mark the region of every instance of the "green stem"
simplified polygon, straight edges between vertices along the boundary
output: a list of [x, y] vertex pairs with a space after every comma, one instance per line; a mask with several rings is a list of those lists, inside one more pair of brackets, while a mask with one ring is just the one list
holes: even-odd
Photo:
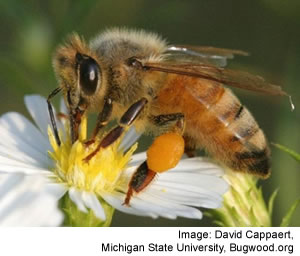
[[111, 225], [112, 217], [115, 209], [108, 204], [102, 199], [100, 197], [99, 200], [105, 212], [106, 216], [106, 220], [104, 221], [100, 219], [95, 216], [92, 210], [88, 209], [88, 210], [87, 214], [79, 210], [72, 200], [69, 197], [67, 193], [60, 201], [60, 207], [63, 211], [65, 215], [63, 226], [80, 227], [106, 227]]

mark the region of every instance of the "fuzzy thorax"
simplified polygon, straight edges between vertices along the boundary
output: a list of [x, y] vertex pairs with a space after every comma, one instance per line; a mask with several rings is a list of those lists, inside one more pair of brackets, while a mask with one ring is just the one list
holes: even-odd
[[121, 139], [104, 149], [101, 149], [89, 162], [85, 162], [83, 159], [96, 149], [98, 142], [97, 142], [87, 148], [84, 144], [87, 136], [87, 122], [86, 117], [83, 117], [81, 125], [79, 139], [72, 145], [68, 130], [69, 130], [69, 125], [65, 123], [66, 133], [67, 135], [63, 137], [61, 133], [62, 143], [60, 146], [57, 145], [51, 129], [48, 127], [48, 134], [50, 143], [54, 151], [48, 153], [55, 163], [53, 170], [60, 182], [67, 184], [70, 187], [74, 187], [78, 189], [97, 193], [113, 191], [121, 182], [122, 172], [127, 166], [133, 153], [137, 149], [137, 144], [133, 145], [130, 150], [124, 154], [123, 150], [119, 148]]

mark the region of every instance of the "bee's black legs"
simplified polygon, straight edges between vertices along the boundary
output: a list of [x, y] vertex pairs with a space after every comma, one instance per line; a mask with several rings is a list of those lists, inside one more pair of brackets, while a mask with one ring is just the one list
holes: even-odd
[[55, 118], [54, 116], [54, 112], [50, 101], [55, 95], [61, 91], [61, 88], [57, 87], [54, 91], [50, 92], [52, 93], [48, 96], [47, 101], [48, 106], [48, 110], [50, 117], [50, 119], [54, 134], [57, 145], [59, 146], [61, 145], [61, 141], [59, 137], [58, 131]]
[[[73, 144], [78, 138], [78, 132], [79, 126], [81, 122], [81, 118], [84, 112], [84, 110], [79, 110], [81, 109], [77, 108], [73, 110], [69, 110], [69, 117], [71, 133], [71, 139]], [[62, 145], [61, 144], [61, 141], [59, 137], [58, 131], [55, 118], [53, 109], [50, 101], [55, 95], [61, 91], [61, 90], [60, 86], [53, 91], [51, 93], [47, 98], [48, 110], [50, 117], [51, 124], [53, 129], [55, 139], [58, 146]], [[63, 114], [58, 114], [58, 116], [66, 118], [67, 117]], [[68, 102], [69, 104], [70, 106], [70, 102]]]
[[133, 192], [138, 192], [142, 190], [152, 181], [156, 174], [157, 173], [153, 171], [148, 168], [147, 161], [144, 161], [137, 169], [131, 178], [130, 182], [129, 183], [129, 188], [127, 192], [126, 197], [123, 204], [129, 206], [130, 201], [131, 197], [133, 194]]
[[136, 102], [129, 107], [129, 108], [121, 118], [119, 122], [119, 126], [118, 126], [113, 129], [104, 137], [95, 150], [84, 159], [84, 161], [89, 161], [92, 157], [96, 155], [98, 151], [102, 148], [105, 148], [115, 142], [122, 134], [125, 130], [126, 127], [131, 125], [141, 112], [148, 101], [144, 98], [142, 98], [142, 99]]
[[97, 135], [102, 128], [107, 125], [109, 119], [111, 115], [113, 106], [112, 104], [112, 100], [109, 98], [107, 98], [104, 103], [103, 109], [102, 110], [98, 115], [95, 128], [93, 131], [91, 138], [87, 141], [85, 143], [86, 146], [88, 146], [94, 143]]

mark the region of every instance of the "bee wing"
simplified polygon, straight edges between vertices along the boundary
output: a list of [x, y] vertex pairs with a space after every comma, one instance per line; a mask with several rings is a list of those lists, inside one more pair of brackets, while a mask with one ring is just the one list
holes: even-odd
[[262, 77], [255, 75], [242, 71], [232, 70], [204, 64], [178, 63], [158, 62], [160, 63], [144, 63], [143, 66], [144, 70], [156, 71], [181, 75], [196, 77], [200, 78], [214, 81], [230, 86], [245, 89], [247, 90], [265, 93], [273, 95], [288, 95], [281, 88], [280, 86], [271, 84], [265, 81]]
[[181, 61], [195, 63], [211, 64], [216, 66], [223, 67], [227, 65], [227, 59], [232, 59], [236, 55], [248, 56], [248, 53], [243, 51], [237, 50], [218, 48], [207, 46], [201, 46], [179, 45], [170, 45], [165, 52], [166, 60], [178, 62], [183, 62]]

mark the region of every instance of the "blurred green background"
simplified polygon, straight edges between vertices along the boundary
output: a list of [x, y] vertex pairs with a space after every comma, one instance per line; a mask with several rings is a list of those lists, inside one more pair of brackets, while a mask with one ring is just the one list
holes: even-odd
[[[274, 97], [241, 91], [236, 91], [242, 102], [250, 109], [271, 142], [281, 143], [300, 153], [300, 0], [284, 0], [192, 0], [188, 1], [178, 0], [151, 1], [143, 0], [108, 0], [98, 1], [94, 0], [80, 1], [61, 0], [43, 1], [34, 0], [20, 1], [13, 0], [9, 1], [0, 0], [0, 89], [0, 114], [10, 111], [17, 111], [27, 115], [23, 102], [23, 95], [35, 93], [46, 96], [57, 86], [52, 68], [52, 55], [55, 48], [71, 31], [76, 31], [88, 39], [107, 27], [122, 26], [140, 28], [156, 32], [167, 38], [169, 42], [180, 44], [208, 45], [212, 46], [245, 50], [251, 53], [250, 57], [238, 57], [228, 65], [232, 68], [237, 68], [261, 75], [271, 82], [279, 84], [292, 96], [297, 109], [292, 113], [287, 98]], [[262, 182], [265, 196], [269, 197], [273, 190], [279, 187], [279, 195], [275, 202], [274, 224], [278, 225], [281, 218], [293, 202], [300, 197], [300, 166], [296, 161], [272, 146], [273, 172], [271, 178]], [[163, 219], [155, 220], [116, 213], [113, 222], [113, 226], [211, 226], [211, 221], [205, 218], [200, 221], [180, 219], [174, 221]], [[300, 209], [297, 209], [292, 222], [292, 226], [300, 226]], [[146, 141], [140, 149], [145, 149]], [[144, 138], [148, 143], [150, 138]]]

